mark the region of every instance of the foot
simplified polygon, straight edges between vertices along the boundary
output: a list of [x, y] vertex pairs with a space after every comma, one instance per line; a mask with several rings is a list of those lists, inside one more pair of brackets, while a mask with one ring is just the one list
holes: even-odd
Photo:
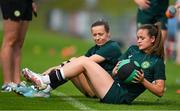
[[11, 86], [8, 84], [4, 84], [3, 86], [2, 84], [1, 91], [2, 92], [11, 92], [12, 90]]
[[12, 82], [11, 83], [5, 84], [1, 87], [1, 92], [10, 92], [14, 90], [17, 86], [18, 85]]
[[33, 85], [31, 86], [27, 85], [24, 81], [19, 84], [18, 85], [14, 90], [14, 92], [16, 92], [18, 94], [23, 95], [23, 94], [28, 92], [32, 90], [37, 90]]
[[33, 72], [27, 68], [24, 68], [22, 71], [22, 73], [24, 77], [25, 78], [30, 81], [34, 84], [35, 84], [36, 87], [40, 90], [45, 89], [47, 86], [47, 84], [43, 83], [42, 78], [41, 80], [41, 75], [37, 74]]

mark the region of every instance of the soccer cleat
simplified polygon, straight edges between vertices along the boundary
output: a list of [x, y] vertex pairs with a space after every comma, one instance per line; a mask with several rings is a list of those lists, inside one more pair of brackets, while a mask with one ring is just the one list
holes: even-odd
[[1, 88], [1, 92], [11, 92], [12, 91], [12, 87], [8, 84], [4, 84]]
[[46, 88], [47, 86], [47, 84], [44, 84], [42, 80], [41, 81], [41, 76], [40, 75], [33, 72], [27, 68], [24, 68], [22, 71], [23, 76], [28, 80], [35, 84], [36, 87], [40, 90], [42, 90]]
[[34, 89], [36, 88], [32, 85], [33, 86], [28, 86], [19, 84], [14, 90], [17, 94], [23, 95], [23, 94], [28, 92], [32, 90], [35, 91], [38, 89]]
[[2, 92], [10, 92], [14, 90], [17, 86], [18, 85], [12, 82], [11, 83], [5, 84], [2, 86], [1, 91]]
[[31, 98], [35, 97], [39, 97], [46, 98], [50, 97], [50, 92], [38, 91], [37, 90], [35, 91], [36, 90], [32, 91], [34, 90], [30, 91], [26, 93], [22, 94], [26, 97], [33, 97]]

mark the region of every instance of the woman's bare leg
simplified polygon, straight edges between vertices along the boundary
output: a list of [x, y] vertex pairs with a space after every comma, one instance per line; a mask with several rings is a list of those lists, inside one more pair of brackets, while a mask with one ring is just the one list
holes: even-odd
[[96, 63], [90, 60], [86, 57], [82, 56], [83, 57], [80, 57], [74, 60], [69, 63], [66, 64], [63, 68], [65, 78], [71, 79], [72, 78], [77, 76], [83, 72], [88, 78], [90, 81], [93, 87], [94, 88], [97, 95], [98, 96], [101, 98], [103, 98], [112, 85], [114, 80], [112, 78], [103, 68]]
[[95, 97], [96, 95], [91, 83], [90, 82], [87, 78], [82, 72], [81, 74], [71, 79], [72, 82], [77, 89], [79, 89], [79, 91], [80, 91], [85, 95], [91, 97]]
[[93, 88], [95, 93], [98, 97], [103, 98], [107, 93], [111, 87], [114, 81], [110, 75], [99, 65], [93, 61], [88, 58], [89, 57], [82, 56], [68, 63], [62, 67], [56, 69], [51, 71], [49, 75], [41, 76], [40, 76], [37, 74], [33, 73], [27, 69], [26, 68], [23, 70], [23, 74], [26, 79], [31, 81], [40, 89], [44, 89], [44, 87], [46, 84], [50, 84], [51, 88], [56, 88], [58, 84], [58, 86], [64, 84], [69, 78], [69, 80], [75, 77], [76, 77], [82, 73], [86, 76], [88, 81], [92, 84], [92, 88]]
[[[91, 97], [95, 97], [96, 95], [92, 87], [92, 84], [87, 80], [86, 76], [82, 73], [81, 74], [71, 79], [72, 82], [77, 89], [85, 95]], [[55, 66], [50, 68], [41, 74], [45, 75], [49, 74], [52, 70], [57, 69], [58, 69], [62, 66], [61, 65]], [[71, 58], [70, 61], [74, 60], [75, 59], [77, 58]], [[67, 62], [62, 62], [65, 64], [67, 64]]]
[[21, 71], [20, 73], [21, 68], [20, 70], [21, 58], [21, 51], [24, 41], [25, 37], [28, 27], [29, 22], [27, 21], [21, 21], [20, 24], [21, 26], [18, 32], [19, 33], [18, 36], [16, 43], [14, 47], [13, 62], [13, 67], [12, 65], [13, 73], [13, 82], [18, 84], [19, 82], [20, 84], [20, 75]]
[[4, 84], [6, 84], [10, 82], [12, 82], [12, 78], [13, 78], [12, 76], [14, 72], [13, 71], [13, 62], [14, 46], [16, 43], [18, 36], [18, 31], [20, 28], [19, 22], [8, 20], [4, 20], [3, 22], [4, 30], [4, 34], [3, 43], [1, 49], [1, 56], [2, 64], [3, 72], [4, 80]]

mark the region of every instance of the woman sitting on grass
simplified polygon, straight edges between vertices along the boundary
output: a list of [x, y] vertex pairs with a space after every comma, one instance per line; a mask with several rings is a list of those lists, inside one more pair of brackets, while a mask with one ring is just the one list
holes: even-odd
[[31, 81], [39, 87], [41, 87], [47, 84], [52, 84], [63, 83], [68, 80], [79, 75], [80, 73], [84, 73], [88, 79], [92, 86], [96, 94], [100, 99], [100, 101], [104, 103], [121, 104], [129, 104], [147, 89], [155, 95], [160, 97], [164, 95], [165, 81], [166, 77], [165, 76], [164, 51], [163, 42], [161, 33], [160, 28], [160, 23], [154, 24], [156, 25], [150, 24], [142, 25], [137, 32], [137, 45], [130, 46], [126, 53], [120, 57], [120, 60], [127, 59], [131, 60], [136, 61], [141, 65], [142, 71], [137, 71], [137, 74], [133, 81], [136, 82], [129, 84], [124, 83], [120, 80], [116, 78], [118, 63], [113, 70], [113, 73], [115, 77], [114, 79], [99, 65], [93, 61], [88, 58], [83, 56], [75, 59], [72, 61], [64, 65], [63, 67], [52, 70], [49, 75], [41, 76], [25, 69], [23, 70], [23, 74], [25, 78]]
[[[112, 76], [112, 71], [118, 61], [119, 56], [121, 56], [122, 55], [119, 44], [116, 42], [111, 40], [110, 28], [108, 23], [105, 21], [101, 19], [97, 21], [96, 21], [91, 25], [90, 29], [92, 37], [92, 38], [94, 41], [95, 45], [93, 46], [88, 50], [87, 51], [85, 55], [87, 57], [91, 60], [97, 63], [104, 69]], [[26, 97], [49, 97], [50, 95], [50, 91], [56, 89], [60, 84], [56, 83], [58, 84], [49, 84], [46, 88], [46, 89], [41, 91], [37, 91], [30, 87], [23, 86], [22, 84], [15, 88], [15, 92], [19, 93]], [[71, 79], [72, 82], [76, 87], [80, 91], [85, 95], [88, 97], [96, 97], [96, 95], [92, 87], [91, 88], [92, 85], [88, 81], [83, 73], [82, 73], [77, 76]], [[49, 68], [48, 70], [43, 73], [43, 75], [49, 74], [49, 72], [53, 69], [59, 68], [60, 67], [67, 63], [65, 62], [63, 62], [63, 64], [53, 67]], [[71, 61], [75, 58], [68, 60]]]

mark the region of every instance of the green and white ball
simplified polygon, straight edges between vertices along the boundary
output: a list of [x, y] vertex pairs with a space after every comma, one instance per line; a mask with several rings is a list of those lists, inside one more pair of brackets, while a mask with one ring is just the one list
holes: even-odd
[[137, 61], [133, 61], [129, 59], [124, 59], [126, 60], [122, 60], [118, 66], [118, 74], [117, 72], [118, 80], [119, 78], [121, 82], [122, 81], [125, 83], [131, 83], [131, 82], [134, 78], [136, 76], [137, 72], [136, 70], [140, 71], [141, 69], [141, 68], [138, 62]]

